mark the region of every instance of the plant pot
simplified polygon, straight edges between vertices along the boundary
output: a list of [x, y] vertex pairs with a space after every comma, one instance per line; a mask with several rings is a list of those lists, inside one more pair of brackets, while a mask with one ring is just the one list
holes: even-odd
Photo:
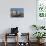
[[36, 41], [40, 44], [43, 43], [45, 39], [39, 39]]
[[46, 39], [40, 39], [40, 43], [44, 43], [44, 40]]

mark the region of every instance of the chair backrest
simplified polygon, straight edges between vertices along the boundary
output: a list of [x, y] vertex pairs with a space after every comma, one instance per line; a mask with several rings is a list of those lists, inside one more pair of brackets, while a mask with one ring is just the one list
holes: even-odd
[[19, 33], [18, 32], [18, 27], [14, 28], [11, 28], [11, 34]]

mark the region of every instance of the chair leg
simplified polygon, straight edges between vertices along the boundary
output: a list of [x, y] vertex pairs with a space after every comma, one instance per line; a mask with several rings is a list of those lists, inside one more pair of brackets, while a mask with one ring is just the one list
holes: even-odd
[[5, 41], [5, 46], [7, 46], [7, 34], [5, 34], [5, 40], [4, 43]]
[[18, 33], [17, 35], [17, 46], [18, 46]]
[[5, 40], [5, 46], [7, 46], [7, 42]]

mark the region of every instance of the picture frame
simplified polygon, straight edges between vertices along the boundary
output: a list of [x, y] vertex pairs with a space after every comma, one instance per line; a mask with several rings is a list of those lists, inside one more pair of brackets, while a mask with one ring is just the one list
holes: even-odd
[[24, 8], [11, 8], [11, 17], [24, 17]]

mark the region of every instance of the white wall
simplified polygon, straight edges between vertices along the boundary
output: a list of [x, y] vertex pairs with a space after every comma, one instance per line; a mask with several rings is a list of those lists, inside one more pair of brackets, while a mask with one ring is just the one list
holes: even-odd
[[[18, 26], [19, 27], [19, 31], [22, 32], [30, 32], [30, 35], [32, 35], [32, 30], [30, 26], [33, 24], [36, 24], [36, 0], [0, 0], [0, 34], [2, 34], [2, 33], [10, 31], [9, 29], [8, 31], [9, 28]], [[10, 15], [10, 8], [24, 8], [24, 18], [11, 18]]]

